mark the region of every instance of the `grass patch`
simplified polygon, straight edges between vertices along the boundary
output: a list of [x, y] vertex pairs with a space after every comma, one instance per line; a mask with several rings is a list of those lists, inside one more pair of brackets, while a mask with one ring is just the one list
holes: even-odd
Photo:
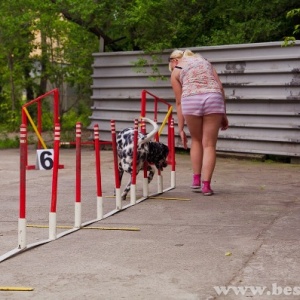
[[273, 162], [280, 163], [290, 163], [291, 160], [290, 157], [285, 156], [273, 155], [267, 155], [266, 158], [265, 162], [270, 163], [275, 163]]
[[180, 147], [176, 148], [175, 147], [175, 152], [176, 154], [185, 155], [190, 155], [190, 149], [178, 148]]
[[18, 136], [11, 138], [7, 135], [6, 134], [2, 134], [0, 137], [0, 149], [4, 149], [19, 148], [19, 140]]

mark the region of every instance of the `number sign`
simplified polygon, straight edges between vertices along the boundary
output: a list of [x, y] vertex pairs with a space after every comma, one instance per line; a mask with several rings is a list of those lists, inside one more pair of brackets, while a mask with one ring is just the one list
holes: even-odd
[[37, 154], [36, 169], [41, 170], [51, 170], [53, 167], [53, 158], [54, 154], [53, 149], [45, 149], [41, 150], [37, 150]]

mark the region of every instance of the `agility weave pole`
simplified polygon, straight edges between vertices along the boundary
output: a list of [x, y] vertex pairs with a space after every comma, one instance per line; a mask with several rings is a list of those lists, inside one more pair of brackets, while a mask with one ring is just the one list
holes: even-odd
[[[168, 163], [171, 167], [171, 187], [175, 188], [176, 183], [175, 164], [175, 145], [174, 120], [172, 116], [172, 105], [163, 99], [158, 97], [150, 92], [146, 90], [142, 90], [141, 95], [141, 118], [146, 117], [147, 107], [147, 103], [149, 103], [147, 96], [150, 96], [154, 102], [153, 113], [153, 119], [157, 122], [159, 112], [158, 105], [159, 103], [163, 105], [167, 108], [167, 112], [165, 116], [161, 126], [156, 136], [156, 141], [159, 141], [160, 136], [164, 127], [167, 122], [168, 124], [168, 136], [167, 134], [168, 142], [168, 146], [170, 151]], [[163, 192], [162, 188], [157, 187]], [[158, 173], [160, 176], [160, 171]], [[160, 181], [157, 182], [160, 184]]]
[[[171, 190], [175, 188], [175, 152], [172, 148], [170, 152], [171, 154], [171, 186], [167, 188], [163, 189], [163, 181], [160, 172], [158, 172], [157, 181], [157, 193], [149, 194], [148, 182], [147, 175], [147, 165], [144, 165], [143, 195], [144, 196], [136, 200], [136, 164], [133, 163], [132, 169], [130, 201], [130, 203], [124, 207], [120, 204], [121, 207], [118, 206], [118, 202], [121, 197], [120, 187], [120, 183], [118, 175], [117, 154], [117, 150], [115, 136], [115, 122], [114, 120], [111, 121], [112, 139], [115, 163], [116, 193], [116, 210], [125, 209], [136, 204], [141, 202], [151, 197], [154, 197], [163, 193]], [[136, 161], [137, 154], [138, 136], [138, 121], [139, 120], [135, 119], [134, 124], [134, 137], [133, 158], [133, 162]], [[170, 140], [173, 141], [169, 147], [174, 147], [174, 121], [172, 118], [169, 125], [169, 133], [171, 136]], [[142, 133], [145, 133], [145, 123], [142, 117], [141, 129]], [[117, 195], [117, 189], [119, 190]]]
[[[81, 216], [81, 123], [76, 123], [76, 190], [74, 227], [62, 228], [67, 230], [57, 234], [57, 228], [61, 228], [57, 224], [56, 215], [58, 174], [59, 164], [60, 130], [60, 124], [56, 122], [55, 127], [54, 150], [54, 156], [52, 172], [52, 185], [51, 202], [49, 216], [49, 238], [32, 244], [27, 244], [26, 227], [27, 229], [26, 212], [26, 184], [27, 154], [27, 129], [25, 124], [20, 125], [20, 207], [18, 225], [18, 247], [8, 252], [0, 257], [0, 262], [29, 249], [45, 244], [62, 237], [115, 214], [147, 199], [161, 194], [175, 188], [175, 162], [174, 139], [174, 122], [171, 118], [168, 123], [168, 135], [170, 152], [171, 170], [171, 186], [163, 190], [162, 176], [159, 172], [158, 177], [158, 192], [149, 195], [148, 183], [145, 179], [147, 174], [144, 167], [143, 197], [136, 199], [136, 171], [133, 173], [130, 197], [130, 204], [123, 206], [122, 204], [120, 186], [120, 181], [118, 171], [118, 161], [116, 143], [116, 138], [115, 123], [112, 119], [111, 125], [112, 133], [112, 144], [114, 161], [116, 199], [116, 208], [103, 216], [103, 200], [102, 195], [101, 172], [99, 137], [99, 127], [94, 125], [94, 134], [95, 138], [94, 142], [96, 167], [96, 177], [97, 195], [96, 199], [97, 207], [97, 215], [96, 219], [82, 223]], [[138, 120], [135, 120], [134, 143], [134, 157], [137, 158], [138, 128]], [[133, 168], [137, 169], [134, 163]], [[170, 109], [167, 114], [170, 115]], [[116, 229], [120, 231], [125, 229]]]
[[102, 186], [102, 181], [100, 165], [101, 165], [100, 149], [100, 145], [99, 141], [100, 137], [99, 132], [99, 128], [98, 124], [94, 124], [94, 145], [95, 153], [96, 173], [96, 182], [97, 194], [96, 198], [97, 206], [97, 219], [99, 219], [99, 220], [103, 218], [103, 205]]
[[[83, 228], [89, 229], [87, 226], [113, 215], [121, 210], [124, 210], [147, 199], [150, 195], [146, 194], [143, 198], [136, 200], [136, 195], [132, 191], [130, 204], [122, 207], [121, 193], [119, 191], [116, 196], [116, 208], [103, 216], [103, 205], [100, 162], [99, 131], [98, 126], [95, 126], [95, 159], [96, 163], [97, 207], [97, 218], [83, 223], [81, 221], [81, 142], [81, 124], [76, 124], [76, 186], [75, 209], [75, 218], [74, 227], [68, 226], [63, 227], [57, 225], [56, 211], [57, 205], [57, 193], [59, 157], [60, 129], [60, 125], [56, 124], [55, 129], [54, 152], [54, 157], [52, 173], [52, 185], [51, 202], [49, 216], [49, 226], [42, 226], [49, 229], [49, 238], [31, 244], [27, 244], [27, 228], [33, 226], [27, 225], [26, 214], [26, 161], [27, 147], [26, 143], [27, 139], [27, 131], [26, 127], [23, 123], [20, 128], [20, 213], [18, 225], [18, 247], [0, 257], [0, 262], [27, 250], [50, 242]], [[116, 189], [120, 188], [120, 184], [118, 172], [118, 161], [116, 160], [114, 164], [115, 168], [115, 177]], [[137, 229], [127, 228], [100, 228], [103, 230], [126, 230], [137, 231]], [[135, 144], [137, 149], [138, 123], [136, 119], [135, 124]], [[57, 234], [57, 229], [66, 229], [66, 231]], [[115, 144], [114, 149], [114, 157], [117, 157], [117, 150]], [[115, 136], [115, 129], [112, 125], [112, 135]], [[133, 185], [136, 181], [136, 175], [133, 179]], [[135, 185], [131, 188], [135, 192]], [[135, 158], [137, 154], [135, 150]]]

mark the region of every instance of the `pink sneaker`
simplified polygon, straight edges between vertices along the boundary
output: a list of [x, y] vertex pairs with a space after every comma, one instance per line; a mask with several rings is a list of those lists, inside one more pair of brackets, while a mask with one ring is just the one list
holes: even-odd
[[194, 174], [193, 177], [193, 181], [191, 187], [191, 189], [200, 189], [201, 187], [201, 175], [199, 174]]
[[208, 181], [203, 181], [202, 188], [202, 192], [204, 196], [209, 196], [214, 194], [214, 193], [210, 186], [210, 182]]

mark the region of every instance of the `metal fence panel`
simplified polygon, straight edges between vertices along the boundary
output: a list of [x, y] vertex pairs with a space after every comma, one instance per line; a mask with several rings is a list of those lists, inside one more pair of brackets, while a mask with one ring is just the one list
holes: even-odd
[[[217, 71], [224, 86], [227, 104], [227, 112], [230, 124], [230, 128], [226, 131], [221, 131], [217, 147], [219, 151], [281, 155], [290, 156], [300, 156], [300, 41], [297, 41], [295, 47], [281, 47], [281, 42], [189, 48], [194, 52], [199, 53], [212, 62]], [[174, 96], [170, 84], [167, 58], [172, 50], [165, 50], [161, 56], [161, 61], [156, 63], [160, 76], [152, 71], [151, 66], [141, 67], [135, 66], [138, 59], [146, 59], [151, 64], [153, 58], [139, 51], [104, 53], [94, 53], [92, 97], [94, 104], [92, 108], [91, 124], [89, 128], [92, 129], [94, 124], [99, 123], [101, 140], [111, 140], [110, 127], [110, 120], [115, 119], [117, 131], [132, 125], [134, 119], [139, 117], [141, 92], [144, 89], [161, 98], [171, 103], [175, 112]], [[160, 111], [158, 123], [162, 122], [166, 112]], [[177, 148], [182, 146], [177, 135], [176, 142]], [[164, 132], [160, 141], [166, 141], [166, 136]], [[149, 117], [152, 112], [150, 108]], [[174, 115], [176, 124], [176, 114]]]

